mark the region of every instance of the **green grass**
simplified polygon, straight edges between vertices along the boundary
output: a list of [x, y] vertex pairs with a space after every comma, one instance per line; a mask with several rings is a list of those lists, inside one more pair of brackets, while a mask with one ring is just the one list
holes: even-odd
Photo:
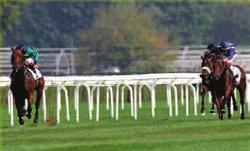
[[[235, 113], [232, 120], [225, 119], [224, 121], [219, 121], [217, 115], [206, 114], [206, 116], [194, 116], [192, 106], [190, 106], [190, 116], [185, 116], [185, 106], [179, 106], [180, 114], [178, 117], [169, 117], [169, 112], [164, 100], [157, 100], [156, 117], [152, 119], [151, 114], [150, 103], [144, 101], [142, 109], [138, 110], [138, 120], [133, 120], [130, 116], [129, 104], [126, 104], [124, 112], [120, 110], [119, 120], [117, 121], [110, 117], [110, 112], [106, 111], [104, 102], [101, 105], [100, 118], [100, 122], [93, 121], [89, 121], [87, 113], [86, 103], [81, 103], [80, 113], [80, 123], [76, 123], [72, 102], [70, 109], [71, 117], [71, 121], [67, 123], [65, 116], [65, 108], [62, 104], [61, 118], [62, 122], [58, 125], [53, 123], [45, 124], [42, 121], [42, 111], [40, 111], [40, 124], [34, 125], [31, 120], [25, 119], [25, 126], [18, 126], [16, 115], [15, 118], [15, 127], [10, 127], [9, 117], [6, 105], [1, 105], [0, 109], [1, 111], [1, 130], [1, 150], [5, 151], [30, 150], [57, 150], [64, 151], [73, 150], [71, 151], [80, 150], [102, 151], [133, 150], [172, 150], [185, 150], [189, 151], [194, 150], [204, 151], [211, 150], [215, 151], [228, 150], [250, 150], [250, 114], [247, 114], [246, 120], [240, 120], [238, 111]], [[55, 116], [55, 107], [53, 103], [49, 103], [48, 115], [52, 120]]]

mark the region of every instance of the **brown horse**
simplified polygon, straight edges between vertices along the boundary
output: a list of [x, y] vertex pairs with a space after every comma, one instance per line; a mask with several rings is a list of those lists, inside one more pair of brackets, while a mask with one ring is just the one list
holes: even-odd
[[[200, 76], [202, 80], [201, 85], [201, 90], [200, 88], [201, 94], [200, 92], [201, 96], [201, 113], [203, 114], [205, 111], [205, 95], [209, 90], [211, 93], [212, 88], [210, 82], [211, 78], [207, 71], [208, 70], [202, 70], [203, 73]], [[218, 49], [214, 44], [210, 43], [207, 47], [205, 53], [214, 53], [216, 55], [220, 55], [220, 53]], [[236, 102], [236, 97], [235, 99], [234, 93], [231, 93], [231, 94], [233, 101], [233, 107], [234, 111], [237, 111], [238, 109]], [[212, 101], [212, 105], [211, 108], [210, 113], [214, 113], [215, 112], [214, 108], [214, 104]], [[204, 57], [202, 55], [201, 57], [202, 61]]]
[[[13, 69], [13, 71], [11, 75], [11, 81], [10, 88], [13, 94], [17, 111], [19, 119], [19, 124], [22, 125], [24, 124], [23, 116], [25, 116], [25, 114], [29, 120], [31, 118], [32, 106], [32, 102], [33, 92], [35, 91], [37, 92], [35, 106], [36, 109], [35, 114], [34, 123], [38, 123], [39, 119], [39, 115], [38, 110], [40, 105], [40, 101], [43, 94], [43, 90], [45, 82], [43, 77], [39, 78], [38, 80], [34, 80], [32, 74], [28, 71], [27, 67], [24, 62], [24, 58], [22, 53], [21, 50], [17, 50], [13, 48], [10, 49], [12, 49], [11, 62]], [[26, 114], [26, 110], [24, 109], [25, 99], [27, 99], [28, 103], [27, 114]]]
[[215, 103], [216, 104], [219, 116], [219, 119], [223, 120], [223, 114], [225, 111], [224, 107], [227, 102], [228, 110], [228, 118], [231, 118], [231, 114], [230, 110], [231, 104], [230, 106], [231, 97], [236, 86], [240, 94], [240, 100], [242, 112], [241, 113], [241, 119], [245, 119], [244, 108], [244, 102], [246, 86], [246, 76], [244, 71], [240, 66], [236, 66], [238, 67], [241, 73], [240, 82], [236, 85], [235, 86], [232, 72], [227, 64], [218, 56], [217, 56], [213, 53], [206, 53], [203, 59], [202, 64], [202, 75], [206, 77], [210, 77], [210, 86], [212, 94], [213, 99], [213, 103]]
[[[201, 90], [200, 88], [201, 94], [200, 92], [201, 98], [201, 114], [204, 114], [205, 110], [205, 97], [206, 93], [210, 91], [211, 93], [212, 88], [210, 82], [211, 79], [210, 78], [209, 74], [207, 74], [208, 72], [207, 73], [205, 69], [203, 72], [204, 73], [200, 75], [200, 76], [202, 80], [201, 85]], [[237, 111], [238, 109], [235, 96], [234, 93], [231, 93], [231, 94], [233, 101], [233, 107], [234, 111]], [[214, 103], [212, 102], [210, 113], [214, 113], [215, 112]]]

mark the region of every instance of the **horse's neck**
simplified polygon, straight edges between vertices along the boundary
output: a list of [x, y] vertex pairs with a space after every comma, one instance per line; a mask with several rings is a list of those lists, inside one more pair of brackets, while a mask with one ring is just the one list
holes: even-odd
[[[221, 61], [223, 62], [220, 64], [219, 63], [215, 64], [214, 69], [215, 70], [216, 70], [217, 77], [218, 76], [220, 76], [220, 78], [227, 69], [227, 67], [225, 63], [226, 62]], [[217, 69], [218, 70], [215, 69], [216, 67]]]
[[20, 77], [24, 78], [25, 76], [29, 76], [30, 74], [27, 69], [26, 67], [25, 67], [14, 74], [18, 77]]
[[233, 73], [231, 69], [230, 70], [230, 66], [226, 65], [223, 61], [224, 66], [223, 71], [221, 75], [221, 78], [224, 80], [229, 77], [226, 75], [229, 74], [233, 76]]
[[22, 69], [20, 70], [16, 72], [15, 72], [13, 77], [15, 81], [23, 82], [24, 80], [24, 69]]

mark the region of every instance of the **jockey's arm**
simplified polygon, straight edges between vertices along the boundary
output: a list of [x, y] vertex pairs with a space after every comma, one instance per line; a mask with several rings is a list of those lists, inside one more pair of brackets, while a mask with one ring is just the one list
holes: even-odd
[[232, 62], [236, 57], [236, 53], [234, 48], [230, 48], [230, 50], [228, 56], [227, 55], [228, 60]]
[[38, 53], [38, 49], [37, 48], [33, 48], [34, 52], [33, 50], [33, 55], [34, 63], [37, 64], [39, 56]]

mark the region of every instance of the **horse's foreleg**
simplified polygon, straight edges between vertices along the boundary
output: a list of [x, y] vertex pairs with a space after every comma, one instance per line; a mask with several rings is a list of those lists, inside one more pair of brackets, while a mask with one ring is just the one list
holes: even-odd
[[28, 110], [27, 108], [28, 113], [26, 115], [27, 118], [30, 119], [31, 119], [32, 107], [32, 99], [33, 97], [32, 96], [34, 95], [30, 94], [27, 99], [28, 101]]
[[219, 109], [218, 112], [220, 119], [221, 120], [223, 120], [223, 115], [225, 112], [225, 104], [223, 103], [224, 99], [223, 98], [223, 101], [221, 97], [218, 97], [217, 101], [219, 102], [217, 102], [219, 105], [220, 106], [216, 108]]
[[215, 103], [213, 101], [212, 103], [210, 113], [215, 113], [215, 105], [214, 107]]
[[35, 113], [34, 123], [38, 123], [39, 119], [39, 113], [38, 109], [39, 111], [40, 101], [41, 100], [43, 93], [43, 89], [38, 89], [37, 91], [37, 95], [35, 105], [36, 110]]
[[17, 115], [19, 119], [19, 124], [22, 125], [24, 124], [23, 115], [23, 109], [24, 103], [24, 99], [16, 97], [14, 97], [15, 101], [15, 105], [17, 110]]
[[[223, 118], [223, 114], [226, 112], [225, 107], [226, 102], [228, 106], [228, 108], [229, 106], [230, 108], [232, 90], [231, 91], [231, 86], [230, 84], [232, 83], [227, 82], [229, 83], [225, 83], [227, 84], [225, 88], [225, 91], [223, 101], [221, 97], [220, 99], [220, 102], [222, 102], [221, 104], [221, 108], [222, 120]], [[230, 112], [227, 114], [231, 116], [231, 112], [230, 109], [229, 107], [228, 112]]]
[[216, 106], [218, 114], [219, 119], [221, 119], [221, 116], [220, 105], [217, 99], [216, 100]]
[[205, 99], [204, 101], [205, 97], [205, 93], [206, 93], [204, 89], [202, 89], [201, 96], [201, 113], [204, 114], [205, 110]]
[[219, 99], [216, 95], [216, 93], [212, 92], [212, 102], [216, 105], [219, 119], [221, 119], [220, 108], [220, 103], [218, 99]]

